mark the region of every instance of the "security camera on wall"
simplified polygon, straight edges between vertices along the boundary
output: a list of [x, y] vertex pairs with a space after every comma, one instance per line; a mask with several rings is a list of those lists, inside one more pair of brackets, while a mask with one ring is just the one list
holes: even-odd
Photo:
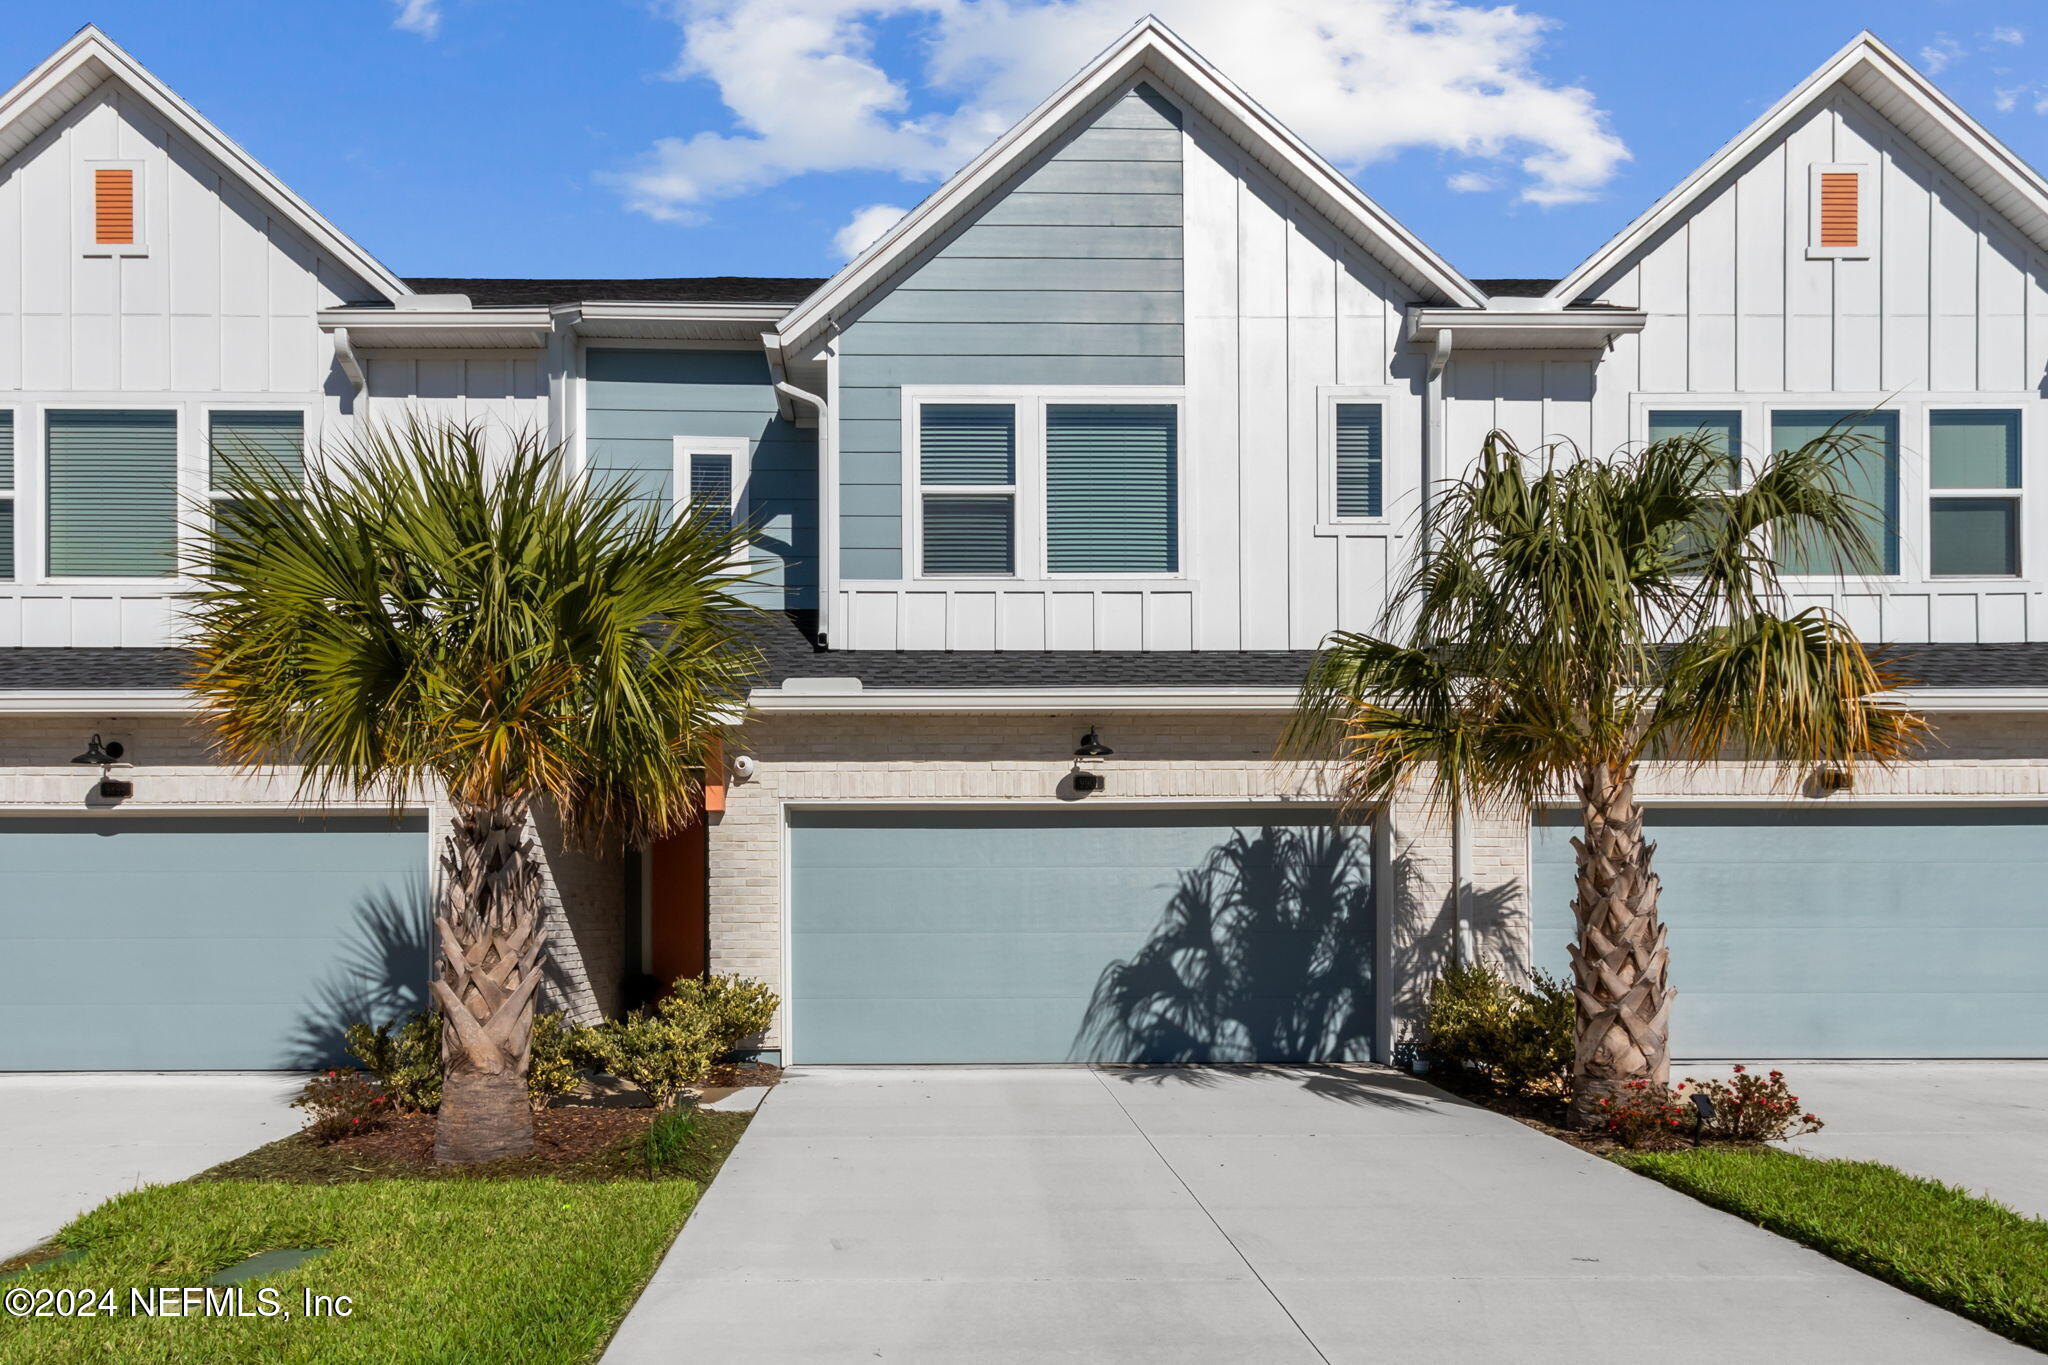
[[756, 775], [758, 768], [757, 760], [750, 755], [738, 755], [732, 758], [730, 766], [733, 777], [739, 781], [749, 781]]

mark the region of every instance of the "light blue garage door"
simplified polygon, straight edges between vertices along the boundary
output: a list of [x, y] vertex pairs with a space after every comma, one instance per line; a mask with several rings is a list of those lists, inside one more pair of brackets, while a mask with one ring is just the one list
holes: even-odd
[[[1676, 1001], [1671, 1034], [1674, 1056], [1695, 1058], [2034, 1057], [2048, 1055], [2048, 813], [2037, 809], [1836, 807], [1823, 809], [1652, 809], [1646, 821], [1662, 883]], [[1553, 816], [1537, 827], [1533, 850], [1533, 936], [1538, 964], [1562, 973], [1570, 940], [1575, 816]]]
[[0, 818], [0, 1070], [273, 1069], [340, 1061], [339, 1030], [350, 1020], [418, 1008], [427, 970], [425, 823], [384, 819], [195, 818], [109, 814], [86, 817]]
[[792, 814], [791, 1056], [804, 1063], [1319, 1060], [1364, 1058], [1371, 1051], [1373, 930], [1370, 836], [1363, 828], [1334, 828], [1325, 814], [1098, 807], [1054, 811], [908, 812], [865, 809]]

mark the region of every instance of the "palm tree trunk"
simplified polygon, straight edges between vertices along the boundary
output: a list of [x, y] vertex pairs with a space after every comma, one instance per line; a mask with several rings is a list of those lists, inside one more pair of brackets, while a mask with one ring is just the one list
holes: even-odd
[[534, 1123], [526, 1091], [533, 1018], [545, 941], [541, 928], [541, 872], [528, 832], [526, 803], [515, 802], [495, 807], [458, 806], [443, 854], [444, 891], [436, 922], [441, 968], [431, 987], [444, 1016], [443, 1057], [446, 1076], [436, 1132], [435, 1157], [446, 1165], [529, 1155], [534, 1145]]
[[1577, 1002], [1577, 1038], [1571, 1111], [1573, 1125], [1584, 1129], [1597, 1123], [1603, 1097], [1617, 1104], [1630, 1081], [1669, 1084], [1668, 1019], [1674, 992], [1669, 988], [1666, 931], [1658, 919], [1659, 880], [1652, 870], [1653, 845], [1643, 840], [1641, 812], [1634, 795], [1635, 768], [1604, 764], [1588, 768], [1580, 786], [1584, 837], [1572, 840], [1577, 855], [1575, 914], [1578, 938], [1571, 951]]

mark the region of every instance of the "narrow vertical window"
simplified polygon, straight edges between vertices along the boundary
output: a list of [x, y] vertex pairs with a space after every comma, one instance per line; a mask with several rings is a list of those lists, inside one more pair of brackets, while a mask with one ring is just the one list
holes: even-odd
[[1661, 410], [1649, 412], [1647, 437], [1651, 443], [1674, 438], [1698, 438], [1720, 454], [1724, 461], [1720, 481], [1723, 487], [1731, 489], [1739, 487], [1741, 450], [1741, 415], [1739, 411], [1705, 410]]
[[1339, 402], [1335, 407], [1335, 511], [1338, 518], [1377, 518], [1383, 514], [1382, 410], [1379, 404]]
[[15, 552], [16, 523], [15, 504], [15, 413], [10, 410], [0, 410], [0, 579], [13, 579], [16, 575]]
[[919, 406], [918, 461], [921, 572], [931, 575], [1010, 576], [1016, 570], [1016, 413], [1012, 404], [930, 404]]
[[1173, 573], [1178, 571], [1179, 492], [1177, 410], [1172, 404], [1054, 404], [1045, 409], [1047, 568], [1053, 573]]
[[237, 482], [253, 479], [282, 486], [298, 486], [304, 477], [304, 415], [296, 411], [222, 411], [211, 412], [208, 423], [208, 499], [216, 512], [237, 502]]
[[48, 412], [45, 479], [48, 571], [52, 576], [167, 578], [177, 573], [179, 506], [176, 413], [150, 410], [72, 410]]
[[1854, 413], [1839, 411], [1780, 411], [1772, 413], [1772, 440], [1775, 451], [1795, 450], [1824, 437], [1835, 439], [1839, 489], [1855, 499], [1860, 538], [1847, 560], [1811, 536], [1790, 535], [1779, 547], [1779, 558], [1786, 573], [1816, 575], [1899, 573], [1898, 528], [1899, 491], [1898, 418], [1895, 412]]
[[1929, 512], [1929, 569], [1936, 576], [2017, 576], [2021, 570], [2021, 415], [2018, 411], [1961, 409], [1930, 412], [1929, 466], [1932, 495]]
[[131, 167], [109, 168], [104, 167], [93, 170], [94, 243], [101, 245], [130, 246], [136, 244], [136, 173]]
[[730, 455], [693, 452], [689, 459], [689, 502], [692, 512], [703, 512], [711, 524], [721, 530], [729, 530], [734, 523], [734, 486], [732, 460]]

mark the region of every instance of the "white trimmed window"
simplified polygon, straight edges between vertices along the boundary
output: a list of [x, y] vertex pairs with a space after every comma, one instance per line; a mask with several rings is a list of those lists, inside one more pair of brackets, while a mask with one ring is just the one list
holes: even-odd
[[1380, 403], [1338, 400], [1334, 405], [1331, 418], [1334, 515], [1339, 520], [1374, 520], [1384, 516], [1384, 408]]
[[747, 522], [746, 490], [749, 478], [749, 454], [747, 438], [676, 436], [673, 443], [678, 505], [692, 511], [708, 507], [714, 521], [727, 528]]
[[1044, 577], [1107, 578], [1174, 576], [1180, 572], [1182, 526], [1179, 399], [1069, 392], [1021, 397], [973, 394], [908, 402], [914, 477], [910, 496], [916, 575], [937, 578]]
[[305, 468], [305, 413], [300, 410], [252, 410], [214, 409], [207, 414], [208, 465], [207, 494], [209, 505], [217, 508], [237, 501], [233, 485], [238, 477], [255, 476], [293, 485], [302, 484]]
[[1929, 410], [1928, 461], [1930, 487], [1928, 552], [1930, 574], [1939, 577], [2011, 577], [2022, 573], [2022, 416], [2017, 409], [1934, 409]]
[[1721, 483], [1730, 490], [1740, 487], [1742, 480], [1742, 413], [1738, 410], [1700, 409], [1653, 409], [1648, 414], [1647, 440], [1652, 443], [1673, 438], [1696, 437], [1705, 441], [1727, 460]]
[[168, 409], [57, 409], [45, 412], [44, 499], [47, 571], [51, 578], [161, 579], [177, 576], [180, 535], [180, 498], [178, 456], [178, 412]]
[[0, 579], [14, 580], [18, 572], [16, 556], [16, 413], [9, 409], [0, 409]]

